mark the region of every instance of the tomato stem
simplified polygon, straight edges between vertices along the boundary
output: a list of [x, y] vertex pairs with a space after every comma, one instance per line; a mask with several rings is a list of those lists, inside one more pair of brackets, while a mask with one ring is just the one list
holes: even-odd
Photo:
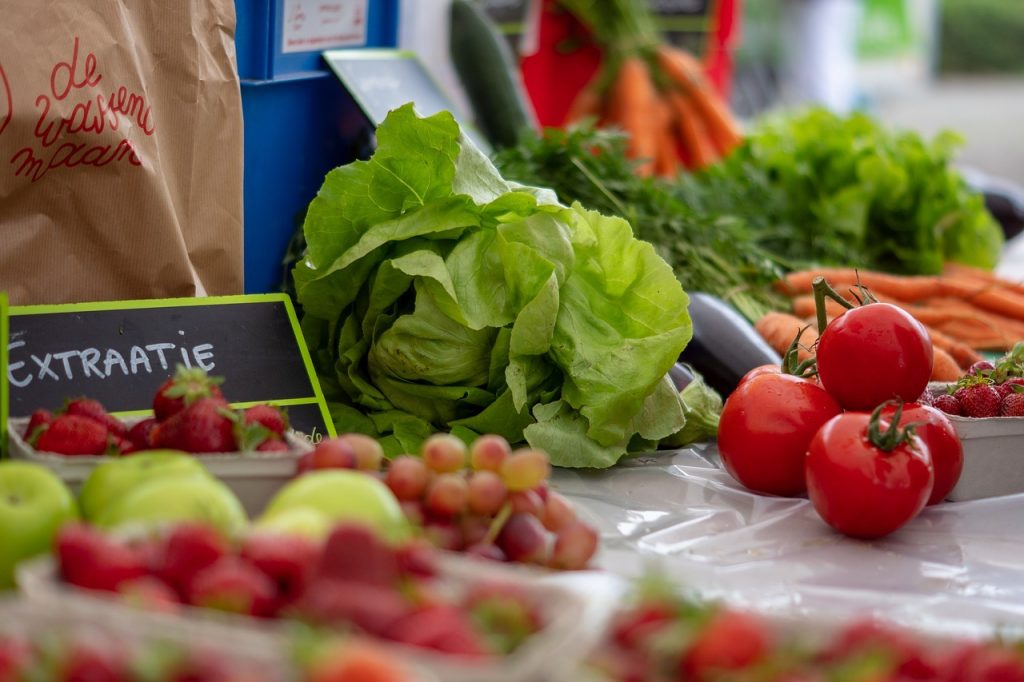
[[799, 360], [799, 352], [802, 347], [800, 341], [802, 336], [810, 326], [805, 326], [799, 330], [785, 353], [781, 366], [781, 373], [808, 378], [817, 375], [816, 359], [812, 358], [802, 361]]
[[[902, 400], [888, 400], [875, 408], [871, 415], [868, 428], [868, 434], [869, 442], [884, 452], [890, 452], [902, 444], [913, 444], [912, 437], [914, 433], [914, 427], [919, 426], [918, 421], [900, 428], [900, 420], [902, 416], [904, 404]], [[897, 406], [892, 416], [889, 427], [883, 430], [882, 426], [881, 413], [886, 407], [893, 404]]]
[[823, 333], [828, 323], [825, 300], [826, 298], [830, 298], [838, 303], [847, 309], [853, 309], [855, 306], [849, 302], [835, 291], [826, 281], [823, 276], [816, 276], [812, 282], [815, 302], [818, 328], [819, 334]]

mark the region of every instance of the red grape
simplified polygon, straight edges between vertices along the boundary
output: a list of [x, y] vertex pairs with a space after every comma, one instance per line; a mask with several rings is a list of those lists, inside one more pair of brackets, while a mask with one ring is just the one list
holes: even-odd
[[472, 516], [466, 515], [459, 521], [463, 536], [463, 541], [465, 545], [471, 545], [479, 543], [485, 538], [490, 528], [491, 523], [489, 519], [478, 516]]
[[478, 471], [489, 471], [498, 472], [511, 451], [508, 441], [499, 435], [484, 435], [475, 440], [470, 449], [470, 459], [472, 468]]
[[465, 466], [466, 458], [466, 447], [464, 442], [458, 438], [449, 434], [434, 434], [425, 441], [422, 447], [422, 458], [428, 468], [439, 473], [450, 473], [459, 471]]
[[547, 549], [545, 531], [539, 520], [533, 515], [522, 513], [514, 513], [508, 519], [498, 537], [497, 544], [504, 552], [509, 560], [524, 563], [537, 563], [542, 562]]
[[512, 493], [507, 497], [513, 512], [529, 514], [539, 519], [543, 518], [545, 506], [539, 495], [534, 490], [526, 490], [528, 491]]
[[545, 528], [550, 531], [556, 533], [570, 523], [576, 520], [576, 515], [574, 510], [566, 498], [556, 492], [550, 491], [546, 501], [542, 517]]
[[472, 513], [483, 516], [492, 516], [498, 512], [507, 499], [508, 492], [500, 477], [492, 471], [486, 470], [480, 470], [472, 474], [468, 480], [468, 506]]
[[302, 455], [297, 462], [297, 474], [302, 474], [312, 470], [331, 469], [356, 469], [357, 461], [356, 454], [348, 443], [339, 438], [330, 438], [320, 442], [315, 449]]
[[462, 534], [460, 529], [450, 522], [438, 521], [434, 520], [427, 523], [423, 528], [424, 534], [431, 543], [440, 548], [451, 551], [460, 551], [463, 547]]
[[379, 471], [384, 457], [383, 449], [377, 440], [364, 434], [352, 433], [342, 434], [338, 439], [347, 443], [351, 448], [355, 456], [357, 468], [364, 471]]
[[428, 483], [429, 472], [423, 461], [413, 456], [407, 455], [402, 455], [391, 461], [385, 479], [387, 485], [399, 500], [419, 500], [423, 495]]
[[414, 500], [404, 500], [399, 503], [405, 516], [410, 522], [416, 526], [422, 526], [425, 519], [425, 515], [422, 502]]
[[453, 473], [444, 473], [439, 475], [431, 484], [428, 490], [424, 505], [428, 513], [439, 518], [450, 518], [462, 512], [466, 506], [468, 494], [468, 485], [466, 481], [461, 475]]
[[553, 568], [565, 570], [579, 570], [585, 568], [596, 551], [598, 542], [598, 535], [595, 529], [588, 525], [578, 521], [574, 521], [565, 526], [557, 534], [555, 544], [549, 565]]
[[501, 477], [510, 491], [515, 492], [526, 491], [535, 488], [545, 481], [551, 471], [548, 456], [543, 451], [532, 449], [523, 449], [515, 452], [504, 462], [501, 468]]
[[464, 551], [468, 555], [475, 556], [491, 560], [502, 562], [507, 561], [506, 555], [498, 546], [488, 543], [478, 543], [470, 546]]

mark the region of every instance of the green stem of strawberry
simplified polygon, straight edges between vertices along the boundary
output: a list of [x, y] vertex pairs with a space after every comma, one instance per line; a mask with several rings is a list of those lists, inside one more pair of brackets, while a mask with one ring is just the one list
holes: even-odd
[[853, 309], [855, 306], [849, 302], [835, 291], [826, 281], [823, 276], [816, 276], [812, 283], [816, 309], [818, 332], [823, 333], [828, 323], [825, 299], [830, 298], [847, 309]]
[[[919, 425], [918, 421], [900, 428], [900, 420], [902, 416], [904, 404], [902, 400], [889, 400], [876, 407], [871, 415], [868, 428], [868, 438], [870, 443], [884, 452], [890, 452], [902, 444], [913, 444], [912, 439], [915, 427]], [[893, 404], [897, 405], [895, 411], [891, 417], [889, 427], [883, 430], [881, 414], [886, 407]]]

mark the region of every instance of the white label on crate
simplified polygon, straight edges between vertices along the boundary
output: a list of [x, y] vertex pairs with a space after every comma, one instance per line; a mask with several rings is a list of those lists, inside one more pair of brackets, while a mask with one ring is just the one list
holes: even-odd
[[318, 51], [337, 47], [365, 45], [366, 40], [367, 8], [368, 0], [285, 0], [284, 5], [282, 52], [287, 53]]

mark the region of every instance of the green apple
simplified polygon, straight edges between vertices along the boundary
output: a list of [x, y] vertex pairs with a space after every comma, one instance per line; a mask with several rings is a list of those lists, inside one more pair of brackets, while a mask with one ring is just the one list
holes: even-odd
[[150, 480], [141, 484], [101, 511], [92, 523], [101, 529], [158, 527], [170, 523], [192, 521], [207, 523], [229, 536], [239, 535], [247, 526], [248, 520], [241, 502], [227, 486], [213, 477], [193, 476]]
[[100, 515], [102, 511], [137, 487], [148, 481], [158, 479], [205, 477], [211, 476], [197, 458], [186, 453], [170, 450], [155, 450], [119, 458], [112, 458], [95, 467], [86, 479], [79, 494], [79, 504], [83, 517], [87, 520], [92, 520]]
[[14, 587], [14, 571], [17, 564], [24, 560], [49, 551], [52, 547], [58, 530], [62, 524], [78, 517], [74, 498], [68, 488], [53, 472], [39, 465], [26, 462], [6, 461], [0, 463], [0, 589]]
[[408, 522], [396, 498], [383, 482], [367, 473], [350, 470], [335, 469], [308, 472], [287, 484], [271, 499], [260, 522], [271, 524], [278, 515], [297, 509], [311, 509], [320, 513], [332, 524], [343, 521], [363, 522], [375, 529], [382, 537], [397, 542], [408, 537], [410, 531]]
[[292, 509], [283, 510], [270, 517], [262, 517], [254, 523], [253, 530], [264, 531], [303, 536], [316, 541], [325, 540], [333, 525], [331, 521], [325, 514], [308, 507], [297, 507]]

